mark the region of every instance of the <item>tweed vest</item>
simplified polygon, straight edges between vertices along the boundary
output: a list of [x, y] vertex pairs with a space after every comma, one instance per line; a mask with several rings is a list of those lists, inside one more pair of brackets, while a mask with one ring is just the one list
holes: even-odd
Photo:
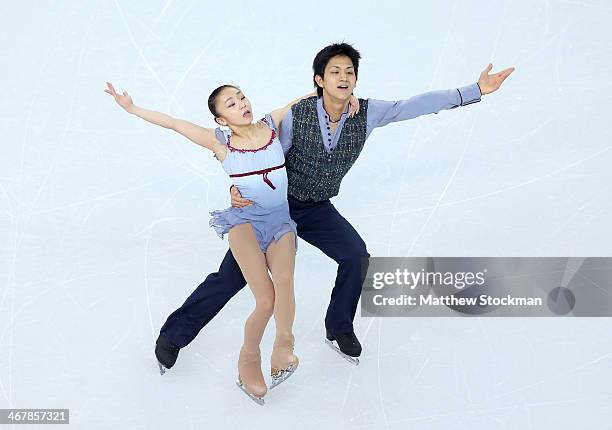
[[367, 116], [368, 103], [366, 99], [359, 99], [360, 107], [359, 113], [352, 118], [346, 117], [337, 145], [330, 153], [325, 149], [317, 115], [317, 97], [310, 97], [304, 99], [292, 106], [292, 145], [286, 155], [286, 169], [288, 177], [288, 195], [303, 201], [309, 200], [322, 201], [335, 196], [339, 193], [341, 181], [358, 157], [366, 140]]

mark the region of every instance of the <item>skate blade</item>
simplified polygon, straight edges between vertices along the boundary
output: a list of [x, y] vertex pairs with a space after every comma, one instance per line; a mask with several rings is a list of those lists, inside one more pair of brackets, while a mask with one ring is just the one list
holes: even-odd
[[236, 380], [236, 385], [250, 398], [256, 403], [260, 405], [264, 405], [265, 403], [264, 399], [256, 396], [246, 390], [240, 380]]
[[334, 341], [330, 341], [329, 339], [325, 338], [325, 343], [329, 345], [331, 348], [348, 361], [352, 364], [355, 365], [359, 365], [359, 358], [357, 357], [353, 357], [346, 354], [341, 351]]
[[289, 368], [279, 371], [276, 375], [272, 375], [272, 380], [271, 384], [269, 388], [271, 389], [277, 386], [286, 380], [296, 371], [297, 367], [296, 365], [292, 364], [288, 367]]
[[167, 370], [170, 370], [166, 368], [158, 361], [159, 371], [160, 369], [160, 375], [164, 375]]

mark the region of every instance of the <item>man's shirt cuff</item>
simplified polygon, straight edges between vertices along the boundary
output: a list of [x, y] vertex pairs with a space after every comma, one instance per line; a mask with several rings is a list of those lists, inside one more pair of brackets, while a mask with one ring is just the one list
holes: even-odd
[[460, 105], [463, 106], [478, 102], [480, 102], [482, 94], [478, 83], [473, 84], [458, 88], [457, 89], [460, 99]]

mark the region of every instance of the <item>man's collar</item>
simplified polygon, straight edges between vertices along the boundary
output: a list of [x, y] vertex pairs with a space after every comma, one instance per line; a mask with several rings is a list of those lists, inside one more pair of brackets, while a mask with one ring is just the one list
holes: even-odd
[[[317, 106], [318, 110], [322, 112], [325, 115], [327, 115], [327, 113], [324, 108], [323, 105], [323, 96], [319, 96], [321, 97], [317, 97]], [[348, 102], [345, 108], [345, 109], [341, 115], [342, 116], [348, 114], [350, 102], [349, 104]]]

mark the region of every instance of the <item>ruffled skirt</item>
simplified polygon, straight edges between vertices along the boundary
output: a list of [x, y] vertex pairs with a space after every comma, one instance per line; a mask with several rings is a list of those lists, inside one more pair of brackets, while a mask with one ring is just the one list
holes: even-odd
[[222, 240], [225, 234], [235, 225], [245, 223], [251, 223], [261, 250], [265, 253], [270, 243], [279, 239], [287, 232], [294, 232], [295, 236], [295, 248], [297, 254], [297, 224], [290, 216], [288, 202], [282, 204], [274, 207], [263, 207], [253, 203], [242, 208], [238, 208], [231, 206], [222, 210], [217, 210], [210, 212], [211, 218], [208, 225], [213, 228]]

